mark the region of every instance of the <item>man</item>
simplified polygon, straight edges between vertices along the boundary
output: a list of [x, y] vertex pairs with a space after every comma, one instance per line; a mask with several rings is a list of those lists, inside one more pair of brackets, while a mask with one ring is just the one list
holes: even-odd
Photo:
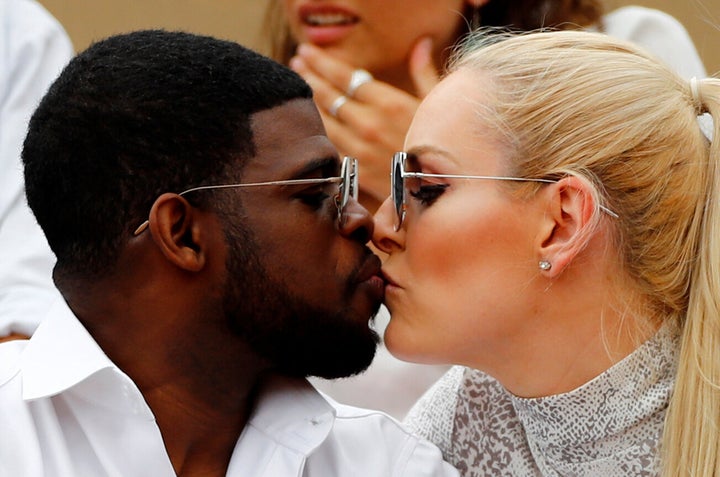
[[181, 33], [146, 31], [113, 37], [92, 46], [69, 64], [40, 104], [31, 121], [23, 152], [28, 200], [58, 260], [52, 277], [62, 296], [30, 340], [3, 343], [0, 352], [0, 476], [217, 476], [456, 475], [429, 443], [415, 439], [384, 414], [329, 404], [305, 381], [304, 376], [341, 377], [362, 371], [372, 360], [377, 338], [367, 325], [383, 295], [379, 260], [365, 245], [374, 229], [370, 215], [355, 199], [355, 164], [340, 160], [325, 134], [308, 86], [290, 70], [233, 43]]

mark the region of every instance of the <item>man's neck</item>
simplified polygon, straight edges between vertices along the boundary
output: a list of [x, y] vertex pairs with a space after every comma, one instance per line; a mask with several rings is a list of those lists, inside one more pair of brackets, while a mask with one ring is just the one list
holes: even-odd
[[203, 399], [198, 400], [195, 393], [189, 393], [185, 387], [171, 385], [142, 392], [155, 416], [166, 446], [169, 458], [178, 476], [225, 476], [238, 439], [246, 425], [254, 405], [255, 394], [254, 389], [243, 396], [237, 396], [231, 407], [226, 396], [218, 396], [217, 403]]
[[183, 292], [176, 292], [177, 302], [159, 303], [153, 296], [173, 296], [161, 292], [142, 298], [142, 292], [133, 294], [120, 285], [102, 290], [85, 290], [80, 299], [67, 299], [70, 307], [110, 359], [135, 382], [155, 417], [171, 462], [178, 475], [224, 476], [236, 443], [252, 412], [256, 390], [268, 368], [267, 362], [257, 356], [243, 340], [227, 329], [221, 310], [205, 308], [199, 309], [182, 300]]

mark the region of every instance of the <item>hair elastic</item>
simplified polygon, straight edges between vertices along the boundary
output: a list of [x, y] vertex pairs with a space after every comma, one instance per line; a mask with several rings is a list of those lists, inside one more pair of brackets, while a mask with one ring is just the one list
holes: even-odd
[[704, 107], [702, 95], [700, 91], [699, 86], [698, 79], [693, 76], [689, 81], [690, 89], [694, 107], [698, 115], [702, 114], [704, 111]]

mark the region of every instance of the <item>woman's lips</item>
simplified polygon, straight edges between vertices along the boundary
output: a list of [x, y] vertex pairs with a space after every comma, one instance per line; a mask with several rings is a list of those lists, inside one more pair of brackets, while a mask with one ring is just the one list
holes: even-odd
[[388, 273], [384, 270], [382, 270], [382, 276], [387, 285], [389, 285], [397, 287], [397, 286], [396, 282], [392, 279], [392, 277], [388, 275]]
[[394, 292], [400, 289], [400, 288], [396, 281], [394, 281], [392, 277], [390, 277], [383, 269], [382, 273], [382, 277], [385, 285], [384, 290], [384, 295], [387, 295], [389, 293]]
[[340, 7], [329, 5], [306, 5], [301, 6], [298, 11], [299, 16], [303, 30], [309, 42], [319, 45], [334, 43], [339, 41], [348, 36], [359, 20], [359, 17], [349, 10]]
[[315, 27], [332, 26], [341, 26], [353, 24], [357, 21], [357, 17], [340, 12], [316, 12], [305, 15], [302, 19], [304, 24]]

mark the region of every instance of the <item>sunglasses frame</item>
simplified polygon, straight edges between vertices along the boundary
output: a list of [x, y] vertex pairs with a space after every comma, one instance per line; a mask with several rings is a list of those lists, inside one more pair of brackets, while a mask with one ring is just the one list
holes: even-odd
[[[405, 189], [405, 178], [433, 178], [456, 179], [471, 179], [494, 180], [522, 182], [556, 183], [556, 180], [547, 179], [525, 178], [505, 176], [482, 176], [466, 175], [438, 174], [414, 172], [407, 172], [405, 169], [405, 163], [407, 159], [407, 153], [403, 152], [396, 152], [393, 156], [391, 166], [391, 195], [395, 210], [396, 216], [395, 231], [400, 230], [404, 221], [407, 209]], [[620, 217], [615, 213], [602, 205], [599, 206], [602, 211], [615, 218]]]
[[[252, 183], [243, 183], [199, 186], [182, 191], [176, 195], [183, 196], [192, 192], [204, 190], [267, 186], [284, 185], [300, 185], [309, 184], [340, 183], [338, 194], [335, 197], [335, 204], [338, 210], [338, 222], [342, 224], [342, 217], [346, 206], [350, 198], [357, 200], [358, 194], [358, 174], [357, 159], [345, 155], [341, 167], [340, 175], [336, 177], [305, 179], [296, 179], [272, 181]], [[149, 225], [149, 219], [147, 219], [133, 232], [133, 236], [139, 236]], [[349, 187], [345, 186], [349, 183]]]

